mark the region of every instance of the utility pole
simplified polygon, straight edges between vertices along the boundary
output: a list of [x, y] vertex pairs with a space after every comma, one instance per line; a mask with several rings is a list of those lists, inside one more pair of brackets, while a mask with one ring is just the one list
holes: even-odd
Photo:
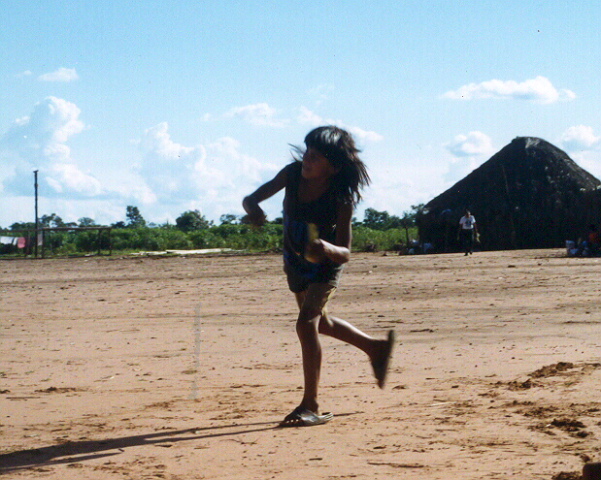
[[38, 170], [34, 170], [34, 179], [35, 201], [35, 232], [34, 245], [35, 245], [34, 249], [35, 259], [38, 255], [38, 237], [39, 233], [38, 229], [39, 227], [38, 212]]

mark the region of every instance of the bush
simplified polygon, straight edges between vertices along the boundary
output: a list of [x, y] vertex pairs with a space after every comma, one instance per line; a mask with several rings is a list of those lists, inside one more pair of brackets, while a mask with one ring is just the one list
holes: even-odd
[[256, 229], [248, 225], [242, 224], [225, 224], [200, 231], [191, 232], [189, 236], [194, 247], [199, 249], [216, 248], [230, 248], [238, 250], [264, 251], [268, 250], [281, 249], [282, 245], [282, 237], [283, 229], [282, 225], [278, 225], [268, 224], [260, 229]]
[[[50, 255], [54, 254], [59, 255], [97, 252], [98, 250], [105, 252], [110, 249], [114, 252], [182, 250], [197, 249], [230, 248], [235, 250], [262, 251], [270, 251], [281, 250], [283, 246], [283, 225], [270, 223], [259, 229], [246, 224], [225, 224], [204, 229], [186, 232], [168, 226], [155, 228], [116, 228], [111, 230], [110, 243], [108, 232], [104, 231], [100, 233], [94, 230], [47, 232], [45, 236], [45, 252]], [[394, 250], [405, 243], [406, 233], [401, 227], [385, 230], [374, 230], [360, 224], [354, 227], [352, 248], [356, 251], [377, 251]], [[415, 237], [417, 232], [415, 228], [410, 228], [409, 237]]]
[[[362, 226], [356, 226], [353, 232], [353, 249], [357, 251], [389, 251], [398, 249], [398, 245], [405, 245], [406, 231], [401, 228], [396, 228], [385, 230], [375, 230]], [[409, 237], [417, 238], [417, 229], [413, 228], [409, 230]]]

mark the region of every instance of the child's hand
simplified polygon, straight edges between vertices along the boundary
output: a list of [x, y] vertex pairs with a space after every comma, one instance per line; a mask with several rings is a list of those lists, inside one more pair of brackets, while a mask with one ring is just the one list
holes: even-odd
[[259, 209], [261, 211], [251, 213], [247, 215], [248, 220], [253, 226], [258, 227], [262, 227], [266, 222], [266, 216], [263, 211]]
[[307, 243], [304, 256], [306, 260], [312, 263], [321, 263], [325, 260], [326, 256], [326, 246], [324, 241], [320, 239], [315, 239]]
[[246, 217], [246, 221], [255, 227], [259, 227], [263, 226], [266, 222], [266, 216], [264, 212], [253, 195], [249, 195], [243, 199], [243, 207], [247, 213]]
[[246, 208], [247, 213], [245, 221], [249, 223], [253, 226], [258, 228], [263, 226], [266, 222], [266, 216], [264, 212], [258, 205], [250, 206], [245, 205], [245, 210]]

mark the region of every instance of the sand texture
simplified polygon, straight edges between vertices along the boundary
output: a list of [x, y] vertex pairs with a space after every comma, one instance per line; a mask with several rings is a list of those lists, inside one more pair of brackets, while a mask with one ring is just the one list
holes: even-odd
[[601, 461], [601, 259], [567, 258], [562, 250], [528, 250], [484, 253], [420, 256], [354, 254], [328, 310], [380, 338], [393, 327], [398, 339], [386, 390], [377, 389], [366, 355], [352, 347], [323, 336], [324, 361], [320, 394], [321, 409], [336, 415], [329, 424], [307, 428], [277, 428], [278, 422], [298, 404], [303, 390], [300, 351], [295, 331], [296, 304], [286, 285], [279, 255], [0, 260], [0, 476], [10, 479], [158, 479], [171, 480], [362, 479], [366, 480], [577, 479], [586, 461]]

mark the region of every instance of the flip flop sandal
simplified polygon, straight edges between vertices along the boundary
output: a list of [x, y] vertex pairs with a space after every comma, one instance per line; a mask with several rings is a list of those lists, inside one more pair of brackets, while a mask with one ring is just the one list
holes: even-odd
[[322, 414], [318, 414], [307, 409], [299, 406], [293, 412], [286, 416], [284, 420], [280, 423], [280, 427], [290, 427], [313, 426], [324, 424], [331, 420], [334, 416], [330, 411]]
[[384, 388], [385, 384], [392, 352], [395, 342], [395, 333], [392, 329], [388, 333], [388, 338], [385, 352], [379, 357], [377, 361], [372, 362], [372, 367], [379, 387]]

